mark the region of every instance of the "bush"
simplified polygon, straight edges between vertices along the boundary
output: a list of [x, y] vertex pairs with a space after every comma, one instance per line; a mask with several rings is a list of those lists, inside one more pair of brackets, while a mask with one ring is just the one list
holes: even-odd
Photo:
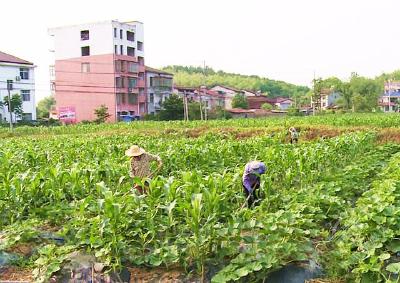
[[262, 103], [261, 109], [266, 110], [273, 110], [274, 108], [274, 106], [268, 103], [264, 103], [263, 105]]
[[303, 116], [303, 114], [304, 113], [300, 112], [299, 108], [293, 107], [292, 107], [288, 108], [288, 110], [287, 115], [290, 116]]
[[159, 114], [145, 114], [142, 119], [145, 121], [159, 121], [160, 119]]
[[208, 114], [209, 119], [230, 119], [232, 118], [232, 114], [224, 109], [220, 106], [218, 106], [216, 107], [210, 111], [209, 112], [209, 116]]

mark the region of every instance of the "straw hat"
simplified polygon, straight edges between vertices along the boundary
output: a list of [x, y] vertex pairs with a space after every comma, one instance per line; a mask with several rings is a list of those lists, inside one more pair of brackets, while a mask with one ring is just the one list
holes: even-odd
[[129, 148], [129, 149], [125, 151], [125, 155], [129, 157], [133, 157], [143, 155], [141, 154], [145, 153], [145, 150], [136, 145], [134, 145]]

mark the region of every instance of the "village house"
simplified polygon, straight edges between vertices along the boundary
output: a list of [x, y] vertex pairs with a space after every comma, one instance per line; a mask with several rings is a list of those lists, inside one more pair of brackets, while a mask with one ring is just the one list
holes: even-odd
[[397, 81], [393, 82], [386, 82], [384, 86], [384, 92], [380, 97], [378, 103], [378, 104], [383, 112], [394, 112], [399, 110], [400, 100], [400, 81]]
[[[33, 63], [3, 52], [0, 52], [0, 101], [4, 103], [4, 98], [8, 96], [8, 88], [11, 88], [10, 92], [10, 96], [17, 94], [20, 95], [22, 102], [22, 117], [17, 117], [13, 114], [12, 121], [14, 122], [20, 120], [36, 120], [35, 88], [35, 80], [34, 71], [35, 67]], [[10, 121], [10, 114], [6, 106], [0, 108], [0, 121]]]
[[146, 66], [145, 70], [146, 74], [146, 85], [147, 99], [148, 97], [147, 104], [147, 108], [148, 114], [154, 114], [160, 111], [162, 102], [167, 98], [173, 93], [173, 74], [160, 70], [159, 70]]
[[337, 107], [337, 101], [341, 96], [339, 92], [334, 91], [330, 89], [322, 89], [321, 91], [321, 95], [320, 106], [321, 110], [325, 110]]

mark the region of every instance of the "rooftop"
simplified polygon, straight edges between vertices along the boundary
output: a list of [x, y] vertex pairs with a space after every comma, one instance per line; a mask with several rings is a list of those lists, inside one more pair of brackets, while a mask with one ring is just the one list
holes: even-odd
[[19, 58], [14, 56], [0, 51], [0, 62], [5, 63], [12, 63], [28, 65], [32, 65], [34, 64], [30, 62]]
[[162, 70], [157, 69], [147, 66], [145, 66], [145, 69], [146, 71], [160, 74], [170, 75], [173, 76], [173, 74]]

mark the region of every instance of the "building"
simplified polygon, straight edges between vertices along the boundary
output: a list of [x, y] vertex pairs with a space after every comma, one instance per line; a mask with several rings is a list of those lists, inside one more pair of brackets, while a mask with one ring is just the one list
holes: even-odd
[[384, 86], [384, 92], [380, 97], [378, 103], [378, 104], [383, 112], [394, 112], [399, 110], [400, 100], [400, 81], [394, 82], [386, 82]]
[[145, 71], [146, 75], [147, 103], [147, 114], [155, 114], [161, 110], [161, 104], [163, 100], [171, 95], [173, 91], [173, 74], [164, 71], [151, 68], [146, 66]]
[[274, 99], [273, 102], [277, 109], [282, 110], [288, 110], [293, 104], [293, 100], [289, 98], [279, 97], [278, 97]]
[[106, 21], [101, 22], [61, 27], [49, 29], [49, 33], [54, 39], [54, 48], [55, 64], [51, 69], [54, 76], [52, 82], [52, 88], [55, 94], [56, 107], [60, 120], [67, 122], [77, 122], [96, 119], [94, 111], [102, 105], [107, 106], [110, 116], [108, 121], [113, 122], [128, 117], [139, 117], [147, 112], [145, 84], [144, 43], [144, 32], [143, 23], [135, 21], [129, 22]]
[[265, 96], [257, 96], [252, 97], [248, 97], [247, 100], [248, 98], [249, 109], [261, 109], [263, 104], [267, 103], [271, 105], [274, 105], [274, 100]]
[[337, 107], [337, 101], [341, 96], [339, 92], [334, 91], [330, 89], [322, 89], [321, 92], [321, 97], [320, 101], [321, 105], [321, 110], [326, 110], [328, 109]]
[[[21, 117], [16, 117], [13, 115], [12, 121], [21, 120], [36, 120], [35, 91], [35, 82], [34, 71], [35, 67], [33, 63], [27, 61], [0, 51], [0, 101], [3, 102], [5, 97], [8, 97], [7, 80], [12, 80], [12, 90], [10, 91], [10, 95], [19, 94], [22, 100], [22, 109], [23, 113]], [[7, 106], [0, 108], [0, 121], [5, 121], [9, 122], [10, 114], [8, 111]]]
[[225, 95], [219, 93], [215, 91], [205, 88], [186, 87], [180, 86], [174, 86], [174, 93], [178, 95], [183, 98], [185, 95], [188, 102], [202, 102], [203, 106], [207, 108], [207, 110], [211, 110], [217, 107], [221, 107], [221, 108], [225, 109], [225, 103], [226, 99]]
[[263, 104], [267, 103], [271, 105], [276, 109], [282, 110], [286, 110], [293, 105], [293, 100], [289, 98], [279, 97], [273, 98], [269, 98], [265, 96], [255, 96], [253, 97], [248, 97], [249, 108], [252, 109], [261, 109]]

